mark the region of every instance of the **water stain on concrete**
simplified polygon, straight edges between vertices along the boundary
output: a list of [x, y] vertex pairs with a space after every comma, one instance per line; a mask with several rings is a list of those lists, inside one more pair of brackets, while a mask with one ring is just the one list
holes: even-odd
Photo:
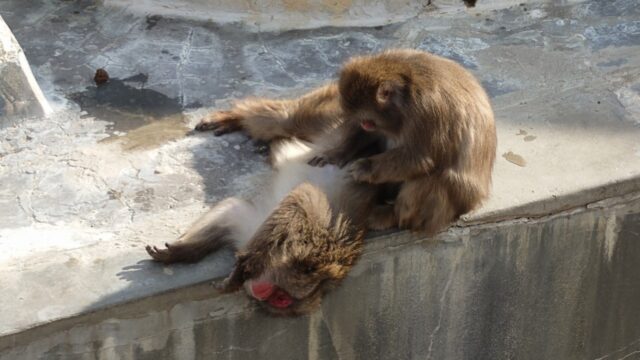
[[[182, 107], [177, 99], [170, 98], [160, 92], [144, 88], [149, 76], [145, 74], [138, 74], [124, 79], [111, 78], [108, 82], [98, 87], [94, 86], [87, 87], [84, 91], [71, 94], [69, 98], [78, 104], [88, 115], [112, 123], [106, 129], [112, 136], [102, 141], [110, 142], [115, 141], [120, 142], [125, 150], [143, 149], [151, 148], [175, 139], [185, 136], [188, 131], [185, 117], [182, 113]], [[130, 86], [134, 82], [138, 87]]]
[[512, 163], [521, 167], [525, 167], [526, 166], [526, 162], [524, 158], [521, 156], [510, 151], [508, 152], [503, 154], [502, 157], [506, 159], [508, 161]]

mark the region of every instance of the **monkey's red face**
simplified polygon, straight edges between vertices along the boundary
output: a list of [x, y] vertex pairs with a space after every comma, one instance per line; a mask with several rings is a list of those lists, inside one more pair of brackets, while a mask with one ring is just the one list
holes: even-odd
[[250, 280], [245, 283], [247, 292], [258, 301], [266, 302], [271, 306], [278, 309], [286, 309], [294, 303], [294, 299], [287, 292], [276, 285], [270, 282], [262, 280]]
[[270, 312], [277, 315], [298, 315], [309, 312], [318, 306], [321, 300], [321, 296], [323, 292], [320, 285], [325, 278], [321, 279], [314, 275], [306, 274], [299, 272], [295, 269], [287, 267], [275, 271], [271, 270], [256, 278], [246, 280], [243, 285], [246, 293]]

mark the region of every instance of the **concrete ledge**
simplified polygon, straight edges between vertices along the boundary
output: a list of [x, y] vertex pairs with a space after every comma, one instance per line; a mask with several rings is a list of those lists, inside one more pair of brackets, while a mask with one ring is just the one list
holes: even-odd
[[[637, 229], [627, 223], [635, 219], [636, 200], [610, 201], [612, 197], [636, 196], [640, 179], [640, 42], [637, 30], [638, 8], [633, 0], [537, 3], [467, 11], [438, 11], [380, 28], [322, 28], [281, 33], [247, 30], [231, 24], [214, 24], [181, 18], [142, 16], [123, 8], [117, 11], [83, 2], [28, 3], [12, 0], [0, 2], [0, 13], [13, 29], [48, 97], [61, 108], [48, 118], [30, 117], [0, 129], [0, 272], [3, 282], [0, 306], [0, 356], [73, 357], [74, 352], [107, 358], [139, 352], [147, 357], [220, 352], [233, 358], [260, 346], [236, 335], [248, 326], [255, 336], [276, 336], [262, 350], [274, 355], [286, 339], [291, 354], [313, 353], [357, 358], [350, 344], [382, 351], [371, 339], [384, 335], [379, 342], [403, 355], [397, 344], [415, 344], [415, 353], [470, 358], [473, 350], [490, 358], [500, 349], [523, 356], [545, 352], [546, 343], [562, 357], [625, 356], [636, 350], [637, 329], [611, 308], [635, 316], [638, 300], [630, 270], [636, 270], [628, 256], [636, 256]], [[492, 199], [439, 238], [429, 241], [398, 233], [371, 238], [365, 258], [344, 288], [328, 299], [323, 312], [310, 318], [281, 321], [259, 317], [242, 296], [219, 297], [198, 284], [225, 275], [231, 264], [231, 253], [220, 253], [197, 265], [163, 267], [149, 262], [142, 246], [170, 241], [211, 204], [227, 196], [251, 192], [268, 169], [243, 136], [185, 135], [205, 110], [224, 107], [231, 99], [248, 95], [295, 96], [330, 79], [346, 57], [392, 46], [408, 46], [428, 50], [461, 62], [481, 79], [491, 96], [497, 117], [499, 146]], [[98, 90], [91, 81], [97, 67], [107, 68], [113, 80]], [[350, 310], [366, 327], [354, 330], [348, 322], [342, 308]], [[555, 339], [526, 338], [532, 333], [547, 333]], [[566, 318], [575, 304], [576, 321]], [[309, 335], [304, 341], [288, 332]], [[381, 300], [364, 296], [369, 290]], [[605, 327], [611, 335], [596, 332]], [[326, 335], [336, 334], [330, 344]]]
[[[0, 119], [4, 119], [28, 116], [45, 116], [51, 113], [51, 109], [32, 73], [24, 53], [5, 22], [0, 15]], [[6, 120], [1, 120], [0, 125], [6, 125]]]
[[363, 256], [344, 285], [325, 299], [322, 310], [310, 316], [296, 319], [277, 319], [264, 315], [241, 295], [217, 296], [207, 284], [198, 284], [35, 328], [29, 331], [0, 338], [0, 359], [66, 358], [143, 359], [190, 359], [216, 357], [236, 359], [274, 358], [291, 359], [388, 359], [392, 358], [451, 359], [546, 359], [623, 358], [640, 352], [640, 327], [636, 324], [640, 314], [640, 278], [636, 267], [640, 252], [640, 193], [623, 199], [612, 199], [603, 207], [584, 208], [533, 221], [520, 221], [457, 229], [430, 241], [398, 234], [372, 239]]

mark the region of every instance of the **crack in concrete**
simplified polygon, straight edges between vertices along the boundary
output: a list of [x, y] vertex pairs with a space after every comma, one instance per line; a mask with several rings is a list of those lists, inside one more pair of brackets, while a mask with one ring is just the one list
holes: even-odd
[[257, 348], [246, 348], [234, 346], [233, 345], [223, 350], [213, 352], [210, 354], [223, 354], [234, 351], [245, 352], [253, 352], [257, 351]]
[[[98, 182], [102, 183], [106, 192], [113, 198], [117, 200], [121, 204], [127, 208], [130, 214], [130, 222], [132, 223], [136, 214], [136, 211], [133, 205], [130, 204], [126, 199], [121, 196], [122, 192], [117, 190], [110, 186], [106, 180], [97, 173], [95, 169], [85, 166], [71, 163], [77, 159], [62, 159], [63, 162], [70, 167], [74, 168], [78, 168], [87, 171], [88, 175]], [[137, 174], [139, 174], [140, 172], [139, 168]]]
[[[595, 359], [593, 360], [603, 360], [617, 353], [619, 353], [630, 348], [630, 347], [640, 343], [640, 338], [639, 338], [625, 346]], [[622, 360], [627, 358], [632, 355], [640, 353], [640, 350], [637, 350], [625, 355], [621, 358], [618, 358], [618, 360]]]
[[192, 48], [193, 42], [194, 32], [193, 28], [190, 28], [182, 49], [179, 60], [177, 63], [177, 76], [179, 92], [180, 104], [184, 107], [186, 103], [184, 82], [185, 78], [184, 72], [184, 68], [189, 59]]
[[16, 195], [16, 199], [19, 207], [21, 208], [23, 212], [32, 218], [35, 223], [53, 225], [52, 223], [41, 219], [38, 216], [32, 205], [32, 198], [37, 186], [37, 181], [32, 180], [31, 187], [27, 194], [27, 199], [25, 199], [26, 203], [23, 203], [23, 199], [21, 195]]
[[435, 337], [441, 328], [441, 324], [443, 317], [445, 302], [449, 289], [454, 277], [457, 267], [458, 261], [456, 261], [451, 272], [443, 290], [440, 299], [440, 306], [438, 314], [438, 321], [436, 326], [430, 335], [429, 345], [426, 360], [431, 359]]

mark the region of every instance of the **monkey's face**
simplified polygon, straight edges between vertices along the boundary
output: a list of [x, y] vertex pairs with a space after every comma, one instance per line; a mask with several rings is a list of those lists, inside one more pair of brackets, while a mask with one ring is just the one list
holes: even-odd
[[258, 301], [260, 305], [272, 314], [288, 316], [308, 313], [316, 309], [320, 305], [322, 296], [328, 289], [328, 284], [341, 280], [332, 278], [321, 272], [284, 264], [282, 268], [270, 270], [258, 278], [245, 281], [244, 288], [248, 295]]
[[363, 230], [354, 226], [344, 216], [339, 215], [334, 218], [326, 195], [313, 185], [304, 183], [293, 190], [278, 206], [257, 232], [244, 250], [238, 253], [235, 269], [224, 282], [221, 290], [226, 292], [235, 291], [243, 286], [248, 295], [270, 312], [277, 315], [298, 315], [308, 313], [320, 305], [323, 294], [338, 284], [347, 274], [361, 253], [364, 234]]
[[339, 90], [341, 106], [347, 120], [358, 122], [364, 131], [376, 131], [388, 136], [398, 135], [403, 127], [403, 109], [407, 108], [409, 87], [408, 75], [405, 74], [406, 70], [400, 67], [396, 63], [377, 58], [364, 57], [356, 59], [346, 64], [340, 74], [339, 83]]
[[248, 295], [257, 301], [268, 311], [277, 315], [299, 315], [308, 313], [316, 309], [321, 303], [322, 296], [328, 291], [336, 286], [343, 279], [354, 264], [361, 251], [361, 238], [355, 238], [351, 241], [340, 243], [334, 237], [301, 243], [299, 239], [285, 245], [296, 244], [292, 247], [286, 246], [282, 249], [271, 249], [269, 256], [263, 259], [268, 261], [261, 276], [250, 278], [244, 282], [244, 288]]

